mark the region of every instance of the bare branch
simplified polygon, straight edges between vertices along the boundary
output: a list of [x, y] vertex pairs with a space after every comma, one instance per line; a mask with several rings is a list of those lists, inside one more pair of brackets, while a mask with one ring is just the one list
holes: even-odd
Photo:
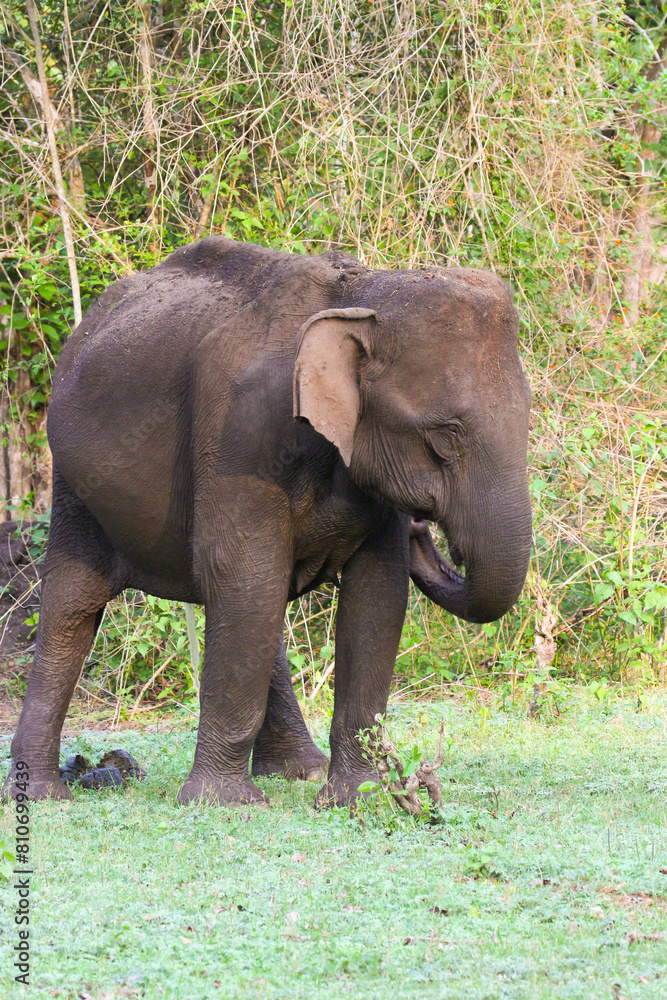
[[[28, 65], [17, 52], [8, 48], [0, 40], [0, 49], [5, 55], [18, 69], [29, 92], [39, 108], [43, 111], [44, 107], [44, 98], [41, 83], [34, 75]], [[61, 131], [65, 126], [63, 121], [51, 102], [47, 94], [47, 101], [50, 106], [50, 112], [53, 123], [54, 132]]]
[[56, 189], [58, 194], [60, 212], [63, 228], [72, 289], [75, 328], [81, 322], [82, 314], [79, 282], [72, 231], [67, 203], [66, 193], [61, 170], [57, 147], [53, 109], [48, 92], [48, 87], [34, 0], [26, 0], [27, 10], [31, 26], [35, 48], [42, 99], [41, 103], [46, 125]]

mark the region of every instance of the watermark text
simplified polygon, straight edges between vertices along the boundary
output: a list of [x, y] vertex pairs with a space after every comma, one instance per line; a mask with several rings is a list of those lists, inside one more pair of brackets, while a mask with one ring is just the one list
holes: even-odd
[[15, 981], [29, 986], [30, 964], [30, 877], [34, 872], [31, 868], [30, 839], [29, 784], [29, 767], [24, 761], [18, 760], [15, 766], [14, 793], [16, 812], [16, 861], [13, 873], [15, 877], [13, 887], [17, 894], [14, 918], [17, 939], [13, 946], [14, 966], [16, 970]]

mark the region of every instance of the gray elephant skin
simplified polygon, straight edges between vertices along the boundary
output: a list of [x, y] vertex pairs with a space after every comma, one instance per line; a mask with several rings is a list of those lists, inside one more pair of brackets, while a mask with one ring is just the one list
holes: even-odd
[[[94, 304], [65, 346], [55, 372], [47, 428], [54, 464], [53, 502], [36, 651], [11, 756], [29, 765], [31, 797], [70, 797], [58, 774], [62, 722], [106, 603], [128, 587], [177, 601], [204, 603], [206, 622], [198, 736], [192, 768], [178, 796], [182, 804], [198, 798], [228, 804], [265, 801], [248, 770], [254, 746], [252, 773], [313, 778], [327, 760], [309, 738], [293, 694], [282, 638], [285, 604], [328, 581], [340, 585], [336, 629], [335, 704], [330, 735], [331, 760], [317, 803], [348, 804], [373, 773], [357, 737], [386, 707], [412, 577], [428, 597], [470, 623], [496, 620], [515, 604], [526, 578], [531, 540], [531, 514], [527, 482], [527, 442], [530, 394], [517, 349], [518, 318], [506, 285], [492, 273], [460, 269], [375, 271], [340, 251], [300, 256], [213, 236], [171, 254], [160, 266], [114, 283]], [[450, 546], [451, 564], [433, 545], [427, 521], [440, 525]], [[4, 792], [13, 793], [13, 769]]]

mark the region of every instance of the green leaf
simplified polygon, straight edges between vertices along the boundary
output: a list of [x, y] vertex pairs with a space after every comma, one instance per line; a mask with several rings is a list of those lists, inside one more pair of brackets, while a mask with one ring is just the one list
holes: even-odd
[[663, 585], [658, 584], [646, 592], [643, 602], [646, 609], [662, 610], [667, 608], [667, 587]]
[[57, 293], [57, 286], [52, 282], [47, 282], [37, 286], [36, 290], [40, 296], [48, 302], [52, 300]]
[[547, 481], [538, 477], [534, 477], [530, 482], [529, 486], [530, 490], [534, 495], [538, 495], [546, 489], [549, 485]]
[[614, 594], [614, 588], [612, 584], [606, 583], [599, 583], [594, 585], [593, 589], [595, 602], [598, 605], [606, 600]]

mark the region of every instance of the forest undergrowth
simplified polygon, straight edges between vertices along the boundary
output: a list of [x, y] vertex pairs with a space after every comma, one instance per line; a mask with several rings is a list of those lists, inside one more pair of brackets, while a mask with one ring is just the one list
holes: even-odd
[[[520, 347], [533, 391], [529, 467], [534, 516], [534, 549], [527, 583], [517, 607], [497, 624], [467, 626], [412, 592], [396, 668], [396, 692], [426, 696], [499, 685], [514, 697], [539, 689], [541, 698], [557, 712], [572, 682], [585, 681], [602, 693], [615, 685], [642, 687], [667, 683], [667, 381], [665, 267], [665, 13], [662, 4], [585, 0], [575, 5], [543, 0], [353, 2], [161, 2], [114, 5], [93, 2], [69, 8], [63, 0], [3, 6], [0, 23], [3, 83], [0, 95], [0, 292], [3, 449], [0, 480], [6, 512], [16, 519], [45, 520], [51, 476], [44, 435], [50, 380], [59, 351], [80, 312], [113, 280], [161, 261], [172, 250], [212, 232], [304, 254], [341, 246], [374, 267], [468, 266], [494, 269], [510, 283], [521, 318]], [[109, 606], [81, 684], [99, 697], [114, 699], [118, 719], [164, 707], [193, 712], [198, 688], [182, 606], [130, 591]], [[289, 656], [302, 699], [328, 697], [334, 673], [335, 591], [324, 589], [290, 605], [286, 622]], [[534, 642], [546, 607], [556, 615], [556, 653], [546, 672], [537, 675]], [[203, 610], [196, 609], [196, 628], [203, 644]]]

